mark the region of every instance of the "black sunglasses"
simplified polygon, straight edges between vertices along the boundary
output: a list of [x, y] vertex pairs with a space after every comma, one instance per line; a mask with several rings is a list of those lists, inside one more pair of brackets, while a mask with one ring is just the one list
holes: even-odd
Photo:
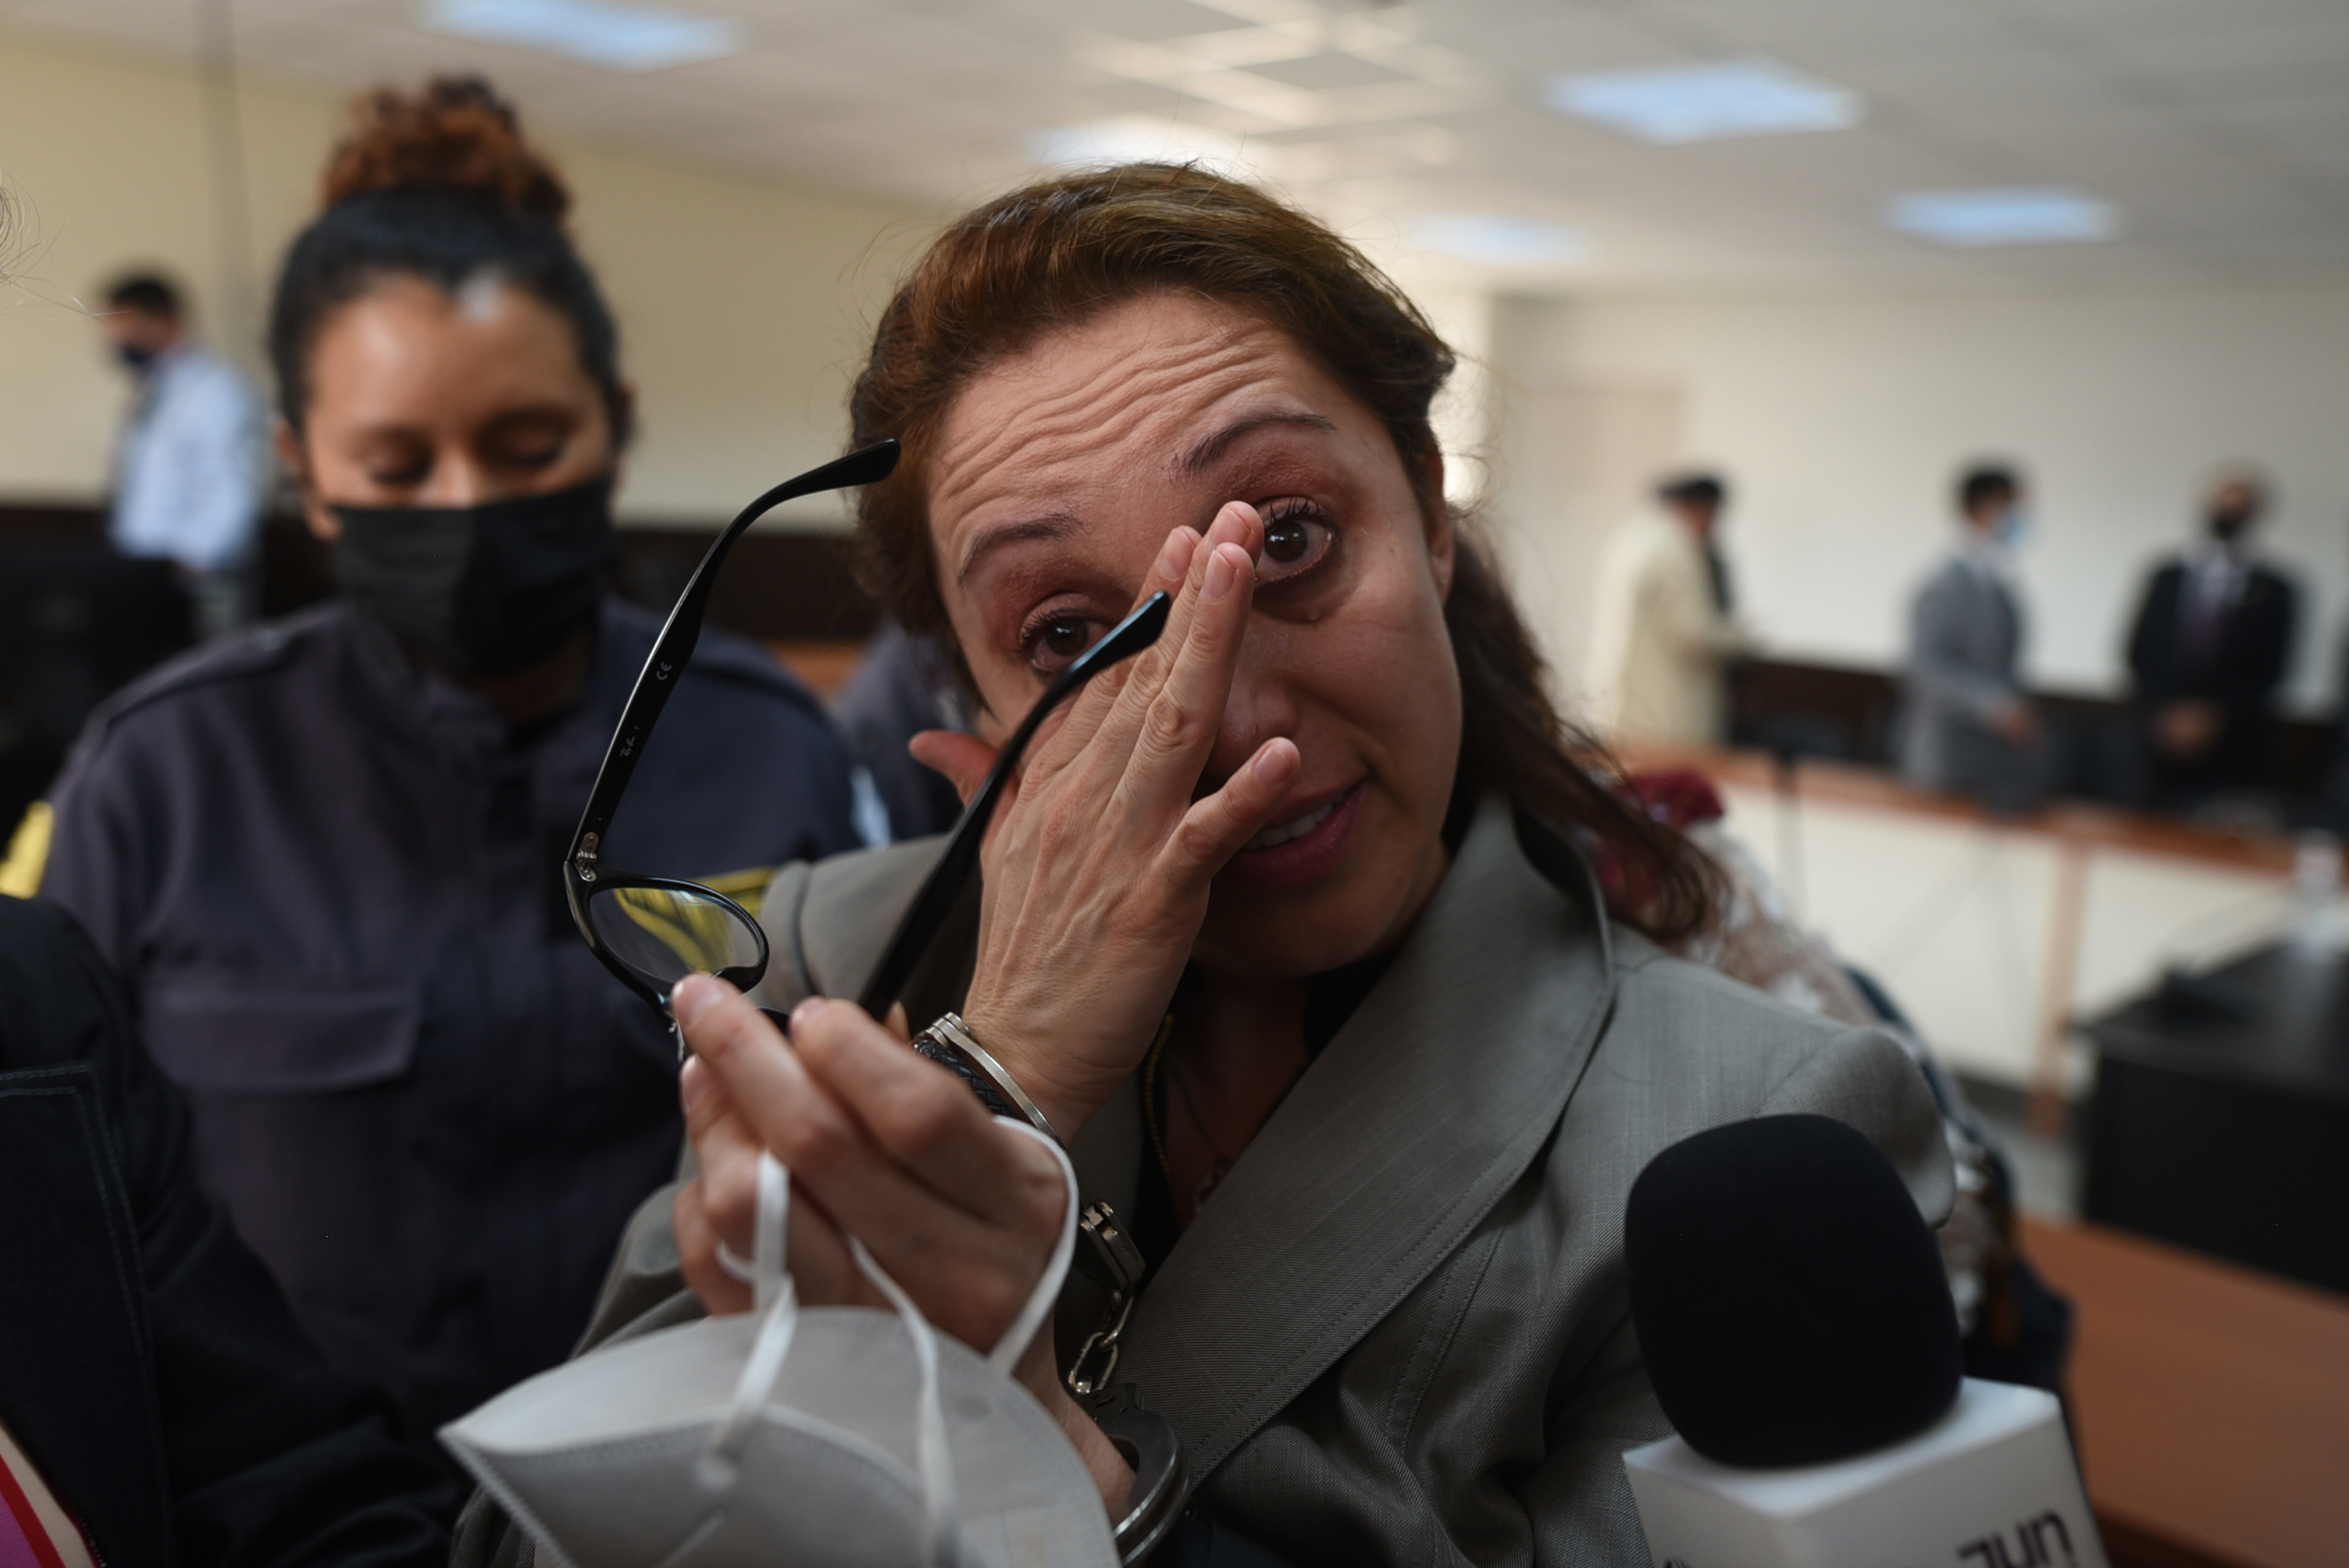
[[706, 552], [667, 618], [625, 706], [564, 863], [564, 886], [574, 922], [600, 964], [629, 988], [665, 1011], [673, 985], [692, 973], [711, 972], [746, 989], [764, 975], [769, 944], [756, 920], [732, 900], [697, 882], [616, 871], [599, 861], [603, 844], [645, 745], [699, 639], [713, 583], [731, 547], [754, 521], [779, 504], [809, 495], [877, 482], [894, 471], [900, 455], [899, 442], [889, 438], [785, 481], [760, 496], [736, 516]]
[[[743, 510], [712, 544], [672, 610], [626, 705], [564, 862], [564, 890], [574, 923], [596, 960], [633, 991], [666, 1012], [673, 986], [694, 973], [710, 973], [747, 992], [764, 976], [771, 947], [758, 921], [731, 898], [691, 881], [614, 871], [600, 864], [599, 851], [648, 737], [699, 636], [713, 579], [731, 546], [750, 524], [779, 503], [805, 495], [877, 482], [895, 469], [901, 448], [890, 438], [778, 485]], [[988, 821], [1017, 762], [1044, 717], [1092, 676], [1154, 643], [1166, 624], [1171, 600], [1157, 592], [1056, 676], [999, 752], [995, 765], [967, 807], [858, 1000], [874, 1017], [884, 1017], [970, 881]]]

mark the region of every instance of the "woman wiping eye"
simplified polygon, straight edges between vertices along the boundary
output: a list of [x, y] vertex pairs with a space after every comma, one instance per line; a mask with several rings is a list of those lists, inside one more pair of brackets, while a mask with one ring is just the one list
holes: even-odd
[[[990, 1346], [1041, 1275], [1061, 1211], [1047, 1153], [988, 1115], [1005, 1105], [1070, 1146], [1088, 1192], [1134, 1251], [1132, 1274], [1071, 1295], [1020, 1359], [1019, 1375], [1081, 1458], [1135, 1557], [1149, 1546], [1128, 1494], [1155, 1482], [1095, 1419], [1107, 1384], [1169, 1422], [1198, 1495], [1170, 1551], [1247, 1550], [1293, 1563], [1648, 1562], [1619, 1454], [1664, 1432], [1621, 1290], [1622, 1200], [1647, 1157], [1693, 1130], [1768, 1111], [1822, 1109], [1857, 1124], [1893, 1157], [1926, 1213], [1947, 1209], [1950, 1174], [1930, 1091], [1888, 1036], [1806, 1022], [1662, 952], [1707, 923], [1717, 883], [1708, 859], [1625, 799], [1547, 696], [1540, 661], [1474, 523], [1448, 508], [1430, 407], [1453, 356], [1395, 286], [1319, 222], [1254, 189], [1195, 169], [1137, 166], [1070, 176], [1005, 195], [947, 228], [891, 300], [850, 401], [852, 444], [900, 439], [903, 462], [856, 500], [866, 578], [909, 632], [942, 638], [967, 676], [977, 734], [925, 733], [915, 753], [970, 793], [1051, 676], [1153, 595], [1170, 601], [1157, 641], [1092, 680], [1035, 734], [984, 840], [978, 894], [904, 985], [902, 1026], [850, 1004], [940, 851], [921, 842], [782, 872], [763, 905], [772, 960], [754, 997], [698, 979], [676, 993], [693, 1060], [682, 1085], [699, 1174], [640, 1227], [607, 1301], [665, 1302], [654, 1314], [747, 1311], [750, 1293], [723, 1261], [750, 1248], [761, 1152], [794, 1171], [789, 1253], [803, 1300], [880, 1305], [850, 1263], [853, 1235], [949, 1336]], [[796, 1009], [788, 1044], [752, 1005]]]

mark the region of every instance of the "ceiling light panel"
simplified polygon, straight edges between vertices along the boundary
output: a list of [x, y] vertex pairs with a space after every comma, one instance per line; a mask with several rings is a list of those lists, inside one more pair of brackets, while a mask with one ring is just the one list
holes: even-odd
[[659, 7], [612, 5], [595, 0], [428, 0], [420, 22], [428, 30], [532, 49], [617, 72], [647, 72], [739, 54], [743, 46], [740, 29], [734, 22]]
[[1862, 105], [1857, 93], [1763, 58], [1651, 69], [1600, 72], [1555, 77], [1548, 83], [1545, 99], [1552, 108], [1656, 145], [1676, 145], [1716, 139], [1845, 129], [1859, 123]]
[[1894, 230], [1949, 246], [1969, 248], [2013, 244], [2094, 242], [2112, 238], [2119, 230], [2118, 208], [2068, 187], [2039, 186], [1904, 193], [1890, 199], [1883, 207], [1882, 221]]

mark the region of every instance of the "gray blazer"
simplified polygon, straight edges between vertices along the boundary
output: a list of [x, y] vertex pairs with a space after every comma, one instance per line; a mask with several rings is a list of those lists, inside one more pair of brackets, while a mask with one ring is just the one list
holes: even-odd
[[[1619, 1454], [1670, 1430], [1651, 1393], [1628, 1314], [1620, 1226], [1628, 1187], [1653, 1153], [1698, 1130], [1764, 1113], [1821, 1111], [1858, 1127], [1889, 1155], [1930, 1222], [1947, 1215], [1953, 1183], [1933, 1100], [1905, 1053], [1882, 1032], [1822, 1024], [1596, 918], [1589, 873], [1559, 838], [1487, 800], [1433, 901], [1374, 988], [1286, 1098], [1164, 1264], [1133, 1315], [1119, 1374], [1178, 1429], [1206, 1511], [1297, 1564], [1646, 1564], [1649, 1559]], [[767, 1002], [854, 991], [936, 850], [933, 842], [847, 856], [781, 872], [764, 906], [774, 951]], [[648, 1202], [625, 1242], [588, 1345], [697, 1315], [679, 1289], [666, 1192]], [[1130, 1202], [1145, 1149], [1132, 1090], [1094, 1117], [1075, 1153], [1089, 1196]], [[967, 942], [915, 982], [908, 1010], [920, 1018], [968, 964]], [[497, 1522], [477, 1498], [456, 1561], [491, 1562]]]
[[1982, 568], [1954, 555], [1929, 579], [1911, 605], [1909, 655], [1897, 741], [1900, 771], [1915, 784], [1934, 789], [1978, 789], [1995, 783], [2012, 766], [2012, 745], [1989, 727], [1990, 718], [2023, 695], [2015, 675], [2023, 635], [2020, 608], [2008, 588]]

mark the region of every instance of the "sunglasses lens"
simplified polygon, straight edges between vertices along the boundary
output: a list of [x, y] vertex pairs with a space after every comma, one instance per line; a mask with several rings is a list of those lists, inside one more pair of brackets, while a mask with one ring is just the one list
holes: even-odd
[[598, 890], [586, 903], [588, 917], [606, 951], [665, 994], [678, 981], [695, 973], [720, 973], [759, 964], [761, 948], [755, 930], [747, 926], [740, 912], [714, 894], [674, 887], [620, 886]]

